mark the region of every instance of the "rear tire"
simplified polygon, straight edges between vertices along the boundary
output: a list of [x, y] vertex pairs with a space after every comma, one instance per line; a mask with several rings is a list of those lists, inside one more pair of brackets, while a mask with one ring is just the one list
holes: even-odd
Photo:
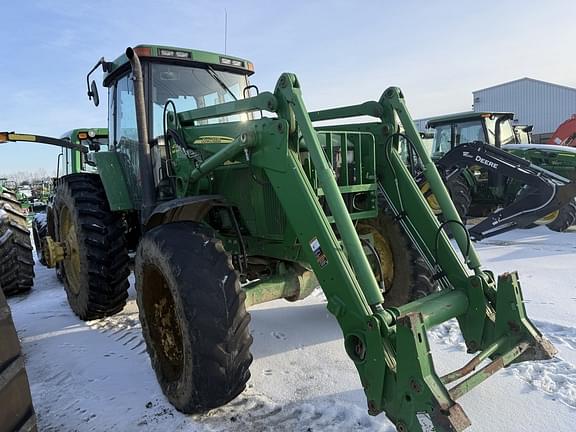
[[5, 294], [9, 295], [27, 292], [32, 288], [34, 276], [34, 262], [31, 243], [30, 234], [27, 224], [26, 215], [23, 211], [20, 203], [15, 199], [15, 195], [11, 192], [6, 190], [1, 193], [0, 198], [0, 266], [2, 266], [2, 272], [0, 275], [0, 284]]
[[238, 273], [234, 269], [230, 255], [226, 253], [220, 241], [202, 232], [197, 224], [189, 222], [178, 222], [159, 226], [146, 233], [141, 241], [136, 254], [135, 267], [137, 298], [142, 329], [151, 361], [161, 388], [171, 404], [184, 413], [201, 413], [228, 403], [242, 392], [250, 376], [249, 369], [252, 359], [250, 352], [252, 338], [249, 332], [250, 317], [245, 307], [245, 294], [240, 285]]
[[559, 209], [559, 213], [557, 217], [551, 223], [546, 225], [550, 230], [557, 232], [564, 232], [570, 227], [576, 223], [576, 203], [573, 199], [567, 204]]
[[57, 241], [69, 240], [71, 252], [61, 263], [62, 277], [70, 306], [80, 319], [89, 320], [112, 315], [120, 311], [124, 308], [128, 294], [129, 258], [124, 235], [124, 230], [121, 217], [110, 210], [105, 192], [99, 176], [91, 174], [72, 174], [62, 178], [57, 186], [54, 203], [56, 225], [55, 234]]
[[[438, 283], [434, 281], [432, 272], [426, 264], [425, 260], [413, 246], [411, 241], [404, 232], [402, 226], [388, 213], [382, 211], [376, 219], [363, 220], [358, 224], [357, 229], [360, 235], [374, 231], [381, 236], [381, 240], [387, 245], [383, 247], [375, 246], [379, 253], [385, 280], [385, 291], [384, 295], [386, 307], [397, 307], [419, 298], [426, 296], [438, 290]], [[375, 277], [379, 280], [379, 272], [375, 270]], [[383, 248], [386, 252], [380, 253]]]
[[36, 419], [31, 398], [30, 389], [18, 338], [7, 302], [2, 290], [0, 290], [0, 408], [0, 431], [36, 431]]

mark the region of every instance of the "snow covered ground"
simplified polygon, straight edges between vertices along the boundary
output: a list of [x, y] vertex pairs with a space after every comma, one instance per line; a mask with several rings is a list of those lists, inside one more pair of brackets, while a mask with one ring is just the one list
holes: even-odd
[[[277, 301], [252, 309], [252, 327], [254, 338], [252, 376], [247, 390], [231, 404], [201, 416], [186, 416], [176, 411], [164, 398], [152, 372], [141, 333], [132, 289], [127, 307], [117, 316], [84, 323], [69, 310], [64, 291], [53, 271], [37, 265], [35, 287], [31, 294], [9, 300], [25, 354], [32, 393], [41, 431], [275, 431], [394, 431], [384, 415], [375, 418], [367, 415], [364, 396], [354, 367], [344, 352], [341, 335], [334, 319], [326, 310], [321, 291], [299, 303]], [[530, 230], [519, 230], [476, 244], [486, 268], [499, 272], [519, 270], [529, 315], [559, 350], [558, 358], [547, 362], [518, 364], [501, 372], [462, 398], [460, 402], [473, 424], [469, 431], [541, 431], [574, 432], [576, 426], [576, 233], [556, 234], [542, 227]], [[455, 322], [450, 321], [432, 330], [430, 336], [436, 366], [441, 373], [463, 366], [467, 358]]]

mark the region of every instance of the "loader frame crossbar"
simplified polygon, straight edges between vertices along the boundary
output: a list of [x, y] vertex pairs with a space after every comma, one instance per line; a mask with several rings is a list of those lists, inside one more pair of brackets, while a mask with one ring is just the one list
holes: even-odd
[[9, 132], [0, 132], [0, 143], [13, 142], [31, 142], [56, 146], [79, 151], [82, 153], [88, 153], [90, 149], [86, 146], [73, 143], [70, 140], [38, 135]]
[[[192, 174], [192, 182], [199, 181], [226, 162], [245, 155], [251, 166], [263, 169], [282, 206], [303, 250], [303, 254], [312, 268], [328, 300], [328, 309], [336, 317], [343, 332], [345, 349], [357, 368], [368, 402], [369, 412], [374, 415], [384, 411], [400, 431], [461, 431], [471, 424], [456, 400], [500, 369], [515, 361], [550, 358], [555, 351], [527, 318], [517, 275], [512, 273], [501, 275], [496, 283], [491, 273], [481, 269], [479, 259], [463, 228], [453, 230], [461, 251], [468, 250], [464, 262], [455, 251], [397, 152], [398, 119], [423, 162], [425, 176], [438, 200], [443, 212], [449, 219], [460, 220], [433, 162], [427, 154], [405, 106], [402, 93], [396, 87], [386, 90], [380, 100], [358, 105], [310, 113], [306, 111], [297, 77], [284, 73], [279, 80], [274, 93], [261, 93], [256, 97], [180, 113], [177, 121], [182, 129], [193, 129], [195, 120], [261, 110], [276, 113], [278, 118], [262, 118], [245, 122], [242, 133], [195, 169]], [[318, 134], [329, 130], [371, 133], [375, 139], [379, 191], [403, 225], [415, 245], [432, 267], [441, 271], [442, 291], [397, 308], [386, 308], [385, 299], [369, 264]], [[467, 365], [443, 377], [438, 376], [435, 370], [426, 332], [432, 327], [453, 318], [457, 318], [469, 353], [479, 353]], [[306, 145], [318, 183], [330, 211], [328, 218], [298, 156], [300, 143]], [[314, 121], [350, 118], [371, 115], [377, 122], [313, 128]], [[487, 358], [493, 361], [475, 372]], [[460, 381], [449, 390], [446, 385]]]

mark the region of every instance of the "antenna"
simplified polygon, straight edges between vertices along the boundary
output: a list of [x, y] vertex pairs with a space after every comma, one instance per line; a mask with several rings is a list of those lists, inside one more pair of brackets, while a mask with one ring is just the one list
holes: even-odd
[[227, 54], [227, 9], [225, 9], [225, 19], [224, 44], [224, 54]]

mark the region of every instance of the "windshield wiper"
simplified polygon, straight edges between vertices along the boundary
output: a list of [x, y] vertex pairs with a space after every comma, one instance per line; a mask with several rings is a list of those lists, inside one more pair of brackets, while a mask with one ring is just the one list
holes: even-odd
[[221, 79], [213, 69], [212, 67], [208, 65], [207, 67], [207, 71], [212, 78], [217, 81], [219, 85], [233, 97], [236, 102], [238, 99], [236, 96], [230, 89]]

